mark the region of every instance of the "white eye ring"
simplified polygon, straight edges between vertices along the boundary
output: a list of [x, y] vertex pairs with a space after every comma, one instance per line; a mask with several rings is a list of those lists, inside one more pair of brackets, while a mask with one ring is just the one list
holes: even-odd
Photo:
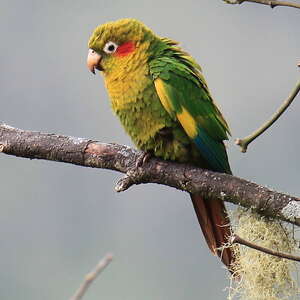
[[108, 54], [114, 53], [117, 50], [118, 46], [117, 44], [111, 41], [108, 41], [105, 45], [103, 49], [104, 52]]

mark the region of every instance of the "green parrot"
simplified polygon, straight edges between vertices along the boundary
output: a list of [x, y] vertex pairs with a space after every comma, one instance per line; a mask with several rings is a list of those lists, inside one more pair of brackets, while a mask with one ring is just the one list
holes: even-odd
[[[89, 49], [87, 64], [89, 70], [95, 73], [95, 69], [101, 71], [110, 97], [112, 109], [119, 118], [126, 131], [139, 149], [163, 159], [191, 164], [214, 171], [231, 174], [226, 151], [223, 141], [228, 139], [229, 129], [225, 120], [214, 102], [202, 73], [201, 68], [192, 57], [181, 49], [175, 41], [157, 36], [154, 32], [139, 21], [134, 19], [122, 19], [98, 26], [91, 35], [88, 45]], [[228, 240], [230, 233], [229, 220], [222, 200], [208, 200], [198, 194], [190, 194], [197, 217], [210, 250], [221, 258], [223, 262], [229, 269], [233, 259], [231, 248], [220, 249]]]

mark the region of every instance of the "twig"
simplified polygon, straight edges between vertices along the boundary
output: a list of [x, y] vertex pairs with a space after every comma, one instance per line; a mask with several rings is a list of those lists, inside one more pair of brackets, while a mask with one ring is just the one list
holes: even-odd
[[108, 265], [112, 260], [113, 256], [111, 254], [107, 254], [105, 257], [100, 260], [94, 270], [93, 270], [85, 276], [85, 278], [81, 285], [74, 295], [69, 299], [71, 300], [81, 300], [84, 295], [89, 287], [92, 283], [97, 277]]
[[198, 193], [208, 199], [219, 199], [245, 207], [252, 208], [263, 215], [281, 219], [290, 223], [300, 226], [300, 199], [296, 197], [270, 190], [265, 187], [243, 179], [229, 175], [201, 169], [191, 165], [177, 163], [156, 158], [151, 159], [140, 167], [135, 166], [143, 153], [126, 146], [96, 142], [92, 140], [52, 134], [20, 130], [0, 123], [0, 148], [3, 154], [6, 154], [33, 159], [42, 159], [63, 162], [88, 167], [108, 169], [118, 171], [127, 175], [117, 186], [118, 191], [125, 190], [134, 184], [151, 183], [157, 183], [192, 193]]
[[293, 101], [297, 95], [300, 90], [300, 81], [299, 81], [288, 97], [282, 104], [279, 108], [273, 115], [270, 120], [269, 120], [265, 123], [259, 128], [251, 134], [242, 139], [236, 139], [235, 143], [241, 147], [241, 152], [246, 152], [249, 144], [259, 136], [265, 131], [280, 117]]
[[282, 6], [296, 8], [300, 9], [300, 4], [292, 2], [285, 1], [267, 0], [222, 0], [225, 2], [229, 4], [241, 4], [245, 2], [248, 2], [261, 4], [271, 6], [269, 7], [274, 8], [277, 6]]
[[295, 261], [300, 261], [300, 257], [284, 253], [283, 253], [269, 249], [266, 248], [247, 241], [244, 239], [235, 234], [231, 237], [231, 244], [237, 243], [265, 253], [268, 254], [281, 258], [283, 258]]

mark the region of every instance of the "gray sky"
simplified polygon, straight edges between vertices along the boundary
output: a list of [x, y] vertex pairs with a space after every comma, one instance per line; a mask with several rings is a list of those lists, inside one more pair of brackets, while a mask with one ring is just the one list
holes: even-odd
[[[107, 95], [100, 76], [92, 76], [86, 68], [87, 41], [94, 27], [105, 22], [125, 17], [137, 17], [159, 34], [180, 41], [182, 46], [192, 54], [201, 65], [213, 95], [231, 126], [233, 137], [243, 137], [266, 120], [293, 88], [300, 74], [295, 65], [300, 60], [299, 10], [279, 7], [273, 10], [266, 6], [246, 4], [235, 6], [226, 5], [221, 0], [183, 1], [140, 1], [134, 0], [120, 1], [32, 1], [2, 0], [0, 6], [0, 94], [1, 102], [0, 121], [19, 128], [64, 134], [132, 145], [116, 118], [111, 113]], [[108, 251], [114, 252], [115, 259], [88, 292], [85, 299], [160, 300], [224, 299], [226, 294], [223, 290], [228, 284], [223, 267], [210, 253], [204, 241], [187, 194], [158, 185], [142, 185], [120, 194], [114, 193], [114, 185], [120, 174], [104, 170], [95, 170], [52, 162], [34, 161], [1, 155], [0, 266], [0, 299], [68, 299], [78, 286], [86, 272]], [[233, 172], [239, 176], [291, 194], [299, 194], [299, 153], [300, 141], [297, 137], [300, 124], [298, 100], [291, 108], [268, 132], [251, 146], [247, 154], [242, 154], [232, 141], [227, 145]]]

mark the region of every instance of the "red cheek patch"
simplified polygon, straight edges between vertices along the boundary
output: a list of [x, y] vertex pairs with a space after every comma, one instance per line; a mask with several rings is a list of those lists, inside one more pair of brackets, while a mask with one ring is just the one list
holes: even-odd
[[122, 57], [127, 55], [133, 52], [136, 48], [134, 43], [130, 41], [128, 42], [127, 42], [121, 45], [117, 48], [116, 55]]

